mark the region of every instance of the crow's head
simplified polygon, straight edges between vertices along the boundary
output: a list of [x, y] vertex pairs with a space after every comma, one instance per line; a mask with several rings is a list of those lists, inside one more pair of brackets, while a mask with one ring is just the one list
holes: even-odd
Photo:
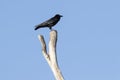
[[64, 17], [62, 15], [58, 14], [54, 15], [57, 17]]

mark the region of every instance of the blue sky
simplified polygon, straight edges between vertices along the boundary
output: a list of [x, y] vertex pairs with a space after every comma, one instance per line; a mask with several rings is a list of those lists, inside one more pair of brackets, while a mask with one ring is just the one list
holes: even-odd
[[57, 0], [53, 1], [49, 0], [1, 0], [0, 3], [0, 80], [54, 80], [54, 77], [50, 69], [41, 52], [41, 46], [37, 36], [40, 34], [44, 35], [47, 44], [49, 40], [49, 34], [50, 30], [46, 28], [34, 31], [34, 26], [50, 18], [56, 14], [60, 14], [64, 16], [56, 26], [54, 27], [58, 32], [57, 52], [59, 65], [62, 72], [66, 80], [120, 80], [120, 9], [119, 0], [62, 0]]

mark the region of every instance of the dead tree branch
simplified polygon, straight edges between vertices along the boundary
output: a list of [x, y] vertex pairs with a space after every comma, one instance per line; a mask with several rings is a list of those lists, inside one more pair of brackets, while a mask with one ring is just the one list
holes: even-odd
[[38, 36], [39, 39], [41, 43], [42, 47], [42, 51], [43, 55], [48, 63], [56, 79], [57, 80], [64, 80], [64, 79], [61, 72], [60, 71], [57, 60], [56, 48], [57, 40], [57, 31], [56, 30], [52, 30], [50, 33], [49, 47], [49, 51], [47, 54], [46, 44], [43, 36], [41, 35]]

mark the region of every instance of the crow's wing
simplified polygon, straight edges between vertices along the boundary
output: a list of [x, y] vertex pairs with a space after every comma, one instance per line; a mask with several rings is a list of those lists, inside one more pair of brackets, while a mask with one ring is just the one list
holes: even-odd
[[53, 26], [58, 22], [60, 18], [56, 17], [54, 17], [46, 21], [48, 26], [48, 27], [52, 27]]
[[50, 20], [48, 20], [44, 22], [35, 26], [35, 30], [36, 30], [40, 28], [48, 27], [48, 23], [49, 25], [48, 21]]
[[58, 21], [57, 17], [52, 17], [54, 18], [51, 18], [48, 20], [40, 24], [42, 25], [47, 24], [47, 26], [51, 26], [49, 27], [54, 26], [52, 25], [56, 22], [58, 22]]

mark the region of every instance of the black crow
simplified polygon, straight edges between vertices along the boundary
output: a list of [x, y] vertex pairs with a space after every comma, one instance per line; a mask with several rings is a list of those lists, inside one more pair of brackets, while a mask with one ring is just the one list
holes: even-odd
[[38, 30], [36, 29], [47, 27], [51, 30], [53, 26], [57, 24], [57, 23], [60, 19], [62, 16], [63, 15], [57, 14], [55, 16], [44, 22], [35, 26], [35, 30]]

